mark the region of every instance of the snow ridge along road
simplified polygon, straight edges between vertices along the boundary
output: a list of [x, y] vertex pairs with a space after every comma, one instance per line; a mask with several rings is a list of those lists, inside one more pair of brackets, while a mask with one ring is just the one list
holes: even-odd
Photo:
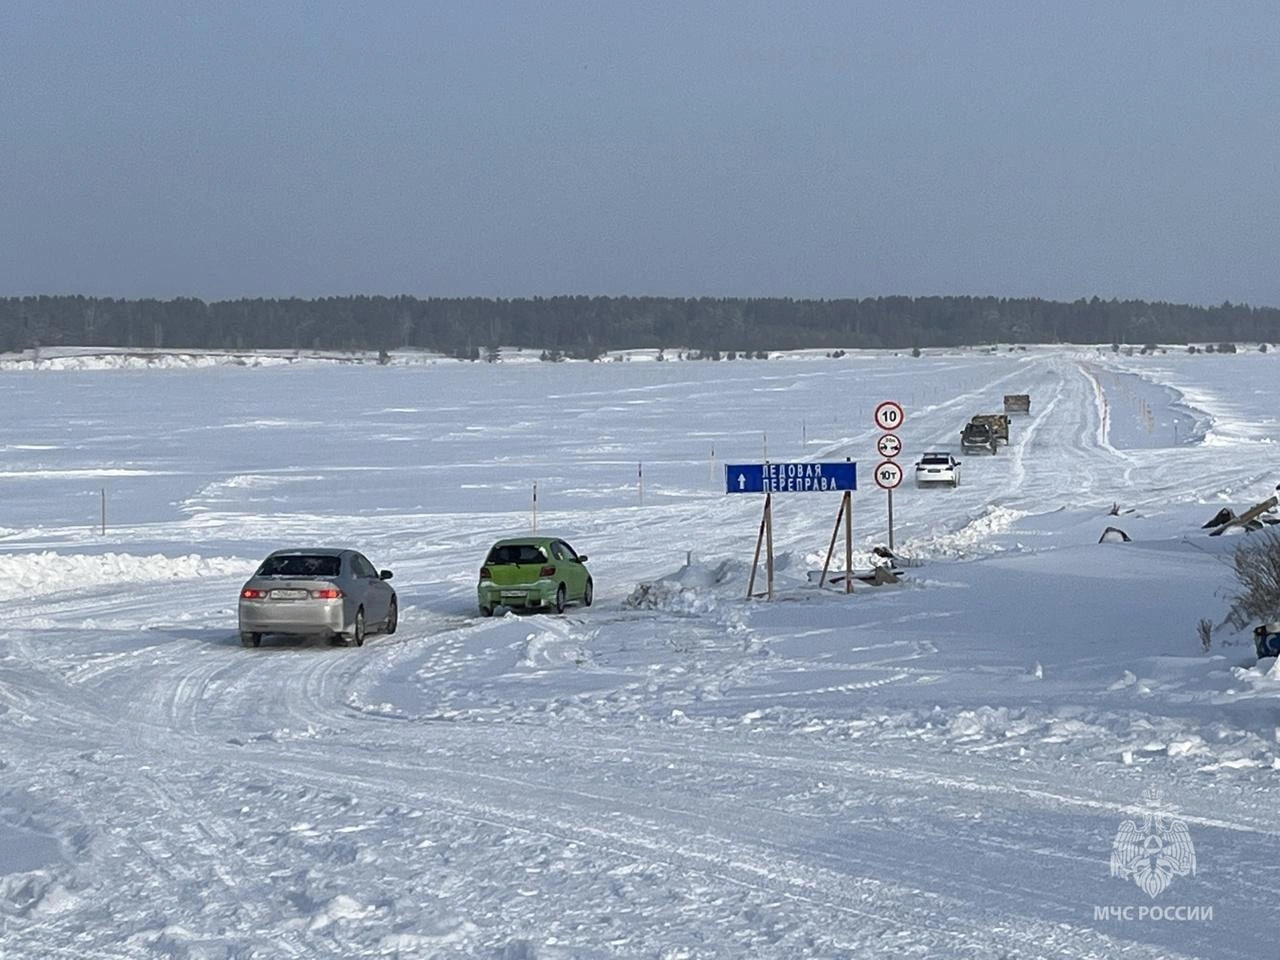
[[[1273, 354], [1134, 356], [1066, 348], [710, 363], [521, 364], [3, 371], [0, 388], [21, 409], [3, 442], [0, 585], [9, 615], [0, 631], [0, 958], [55, 957], [674, 957], [1252, 958], [1271, 955], [1273, 936], [1254, 891], [1280, 888], [1275, 672], [1225, 627], [1203, 654], [1194, 624], [1223, 616], [1236, 537], [1208, 539], [1198, 525], [1224, 504], [1245, 505], [1270, 494]], [[760, 502], [722, 496], [720, 462], [875, 457], [870, 411], [883, 398], [904, 403], [904, 466], [926, 449], [953, 449], [969, 415], [999, 410], [1003, 392], [1031, 393], [1032, 414], [1014, 418], [1009, 445], [993, 457], [966, 457], [959, 489], [898, 491], [896, 542], [919, 563], [899, 586], [819, 593], [806, 575], [821, 564], [839, 496], [776, 496], [779, 601], [743, 600]], [[243, 650], [235, 633], [236, 588], [267, 550], [291, 543], [352, 544], [395, 573], [402, 627], [357, 649], [282, 640]], [[475, 617], [475, 572], [491, 540], [529, 529], [532, 481], [539, 482], [539, 522], [591, 556], [597, 604], [555, 616]], [[1111, 869], [1112, 841], [1151, 791], [1189, 828], [1198, 864], [1154, 899]], [[858, 565], [885, 539], [884, 495], [854, 494]], [[1102, 528], [1121, 525], [1134, 542], [1098, 544]], [[109, 505], [106, 537], [95, 529], [102, 489]], [[156, 394], [173, 421], [155, 429]]]

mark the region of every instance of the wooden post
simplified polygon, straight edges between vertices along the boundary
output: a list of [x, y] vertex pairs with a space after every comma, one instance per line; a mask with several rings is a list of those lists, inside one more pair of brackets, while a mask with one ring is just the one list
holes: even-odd
[[1218, 528], [1211, 531], [1209, 535], [1214, 536], [1220, 535], [1229, 528], [1238, 526], [1247, 528], [1248, 524], [1264, 513], [1280, 504], [1280, 496], [1275, 495], [1253, 506], [1238, 517], [1232, 518]]
[[106, 508], [105, 487], [100, 490], [101, 498], [100, 519], [101, 527], [101, 535], [105, 537], [106, 527]]
[[826, 557], [822, 570], [819, 583], [820, 588], [825, 588], [827, 581], [827, 575], [834, 552], [835, 543], [838, 536], [842, 518], [843, 518], [850, 495], [846, 492], [837, 515], [833, 528]]
[[643, 495], [644, 491], [643, 484], [643, 476], [642, 463], [637, 463], [638, 470], [637, 474], [638, 482], [638, 492], [639, 504], [643, 506]]
[[835, 522], [826, 558], [823, 567], [820, 579], [820, 587], [825, 588], [827, 581], [827, 575], [834, 552], [835, 543], [843, 520], [845, 535], [845, 575], [844, 580], [846, 593], [852, 593], [852, 500], [850, 491], [845, 491]]
[[533, 484], [532, 503], [532, 530], [535, 534], [537, 531], [537, 483], [536, 480]]
[[845, 593], [853, 593], [852, 580], [852, 500], [850, 491], [846, 491], [844, 495], [845, 537], [846, 554], [845, 559]]
[[766, 495], [765, 513], [766, 521], [767, 567], [767, 589], [768, 599], [772, 601], [774, 594], [774, 557], [772, 524], [771, 493]]
[[755, 576], [760, 566], [760, 545], [766, 544], [768, 554], [764, 562], [768, 575], [768, 598], [773, 600], [773, 493], [766, 493], [764, 497], [764, 512], [760, 519], [760, 531], [755, 536], [755, 556], [751, 557], [751, 577], [746, 583], [746, 598], [751, 599], [755, 594]]
[[754, 595], [754, 585], [758, 567], [759, 558], [769, 514], [769, 499], [771, 495], [767, 495], [759, 530], [749, 580], [747, 596], [750, 600]]

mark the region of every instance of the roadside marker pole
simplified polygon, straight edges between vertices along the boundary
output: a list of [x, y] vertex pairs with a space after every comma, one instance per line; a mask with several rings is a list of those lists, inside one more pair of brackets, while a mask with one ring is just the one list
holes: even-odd
[[643, 476], [642, 463], [638, 463], [637, 468], [638, 488], [639, 504], [643, 506], [644, 499]]
[[106, 508], [105, 487], [100, 490], [101, 496], [101, 508], [100, 513], [101, 531], [101, 535], [105, 537], [106, 529]]
[[533, 484], [532, 503], [532, 529], [535, 534], [537, 531], [537, 483], [536, 480]]

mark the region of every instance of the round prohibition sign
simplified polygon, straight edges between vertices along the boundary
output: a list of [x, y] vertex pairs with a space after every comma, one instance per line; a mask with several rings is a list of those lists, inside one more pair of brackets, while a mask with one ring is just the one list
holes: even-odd
[[884, 401], [875, 408], [874, 419], [877, 426], [886, 431], [900, 428], [906, 419], [901, 405], [893, 401]]
[[898, 455], [902, 449], [901, 441], [895, 434], [891, 433], [881, 434], [877, 441], [877, 451], [883, 457], [892, 459]]
[[886, 460], [879, 464], [875, 469], [875, 480], [878, 487], [887, 490], [891, 490], [899, 486], [903, 478], [902, 468], [895, 462]]

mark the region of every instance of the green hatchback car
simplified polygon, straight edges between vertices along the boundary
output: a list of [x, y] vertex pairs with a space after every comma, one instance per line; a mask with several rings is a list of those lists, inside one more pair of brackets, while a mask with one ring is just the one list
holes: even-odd
[[537, 536], [500, 540], [491, 547], [481, 568], [477, 590], [480, 613], [485, 617], [492, 616], [496, 607], [535, 609], [551, 608], [560, 614], [569, 602], [579, 602], [588, 607], [593, 603], [593, 581], [585, 565], [588, 557], [578, 554], [565, 540]]

